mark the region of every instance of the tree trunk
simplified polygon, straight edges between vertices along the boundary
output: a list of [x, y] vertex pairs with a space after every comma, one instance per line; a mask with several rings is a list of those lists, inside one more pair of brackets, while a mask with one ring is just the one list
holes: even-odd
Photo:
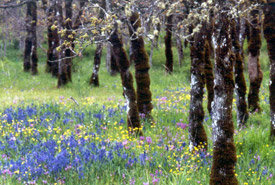
[[246, 84], [244, 74], [244, 60], [242, 55], [242, 51], [240, 43], [240, 34], [241, 33], [236, 30], [240, 30], [240, 19], [238, 19], [237, 25], [235, 20], [231, 20], [232, 26], [232, 42], [233, 50], [235, 57], [234, 69], [235, 83], [236, 105], [237, 103], [237, 123], [239, 128], [243, 127], [247, 121], [249, 116], [247, 108], [246, 97]]
[[270, 62], [270, 85], [269, 83], [270, 96], [269, 101], [270, 99], [270, 107], [271, 125], [271, 129], [270, 136], [273, 141], [275, 140], [275, 23], [275, 0], [267, 0], [266, 9], [265, 7], [264, 31], [264, 35], [267, 42], [267, 46]]
[[261, 42], [261, 28], [259, 20], [259, 10], [257, 9], [253, 9], [250, 14], [252, 26], [251, 24], [250, 27], [249, 32], [250, 36], [248, 48], [249, 53], [248, 62], [248, 69], [250, 82], [250, 86], [248, 98], [248, 106], [251, 112], [255, 112], [260, 111], [259, 98], [259, 92], [263, 76], [262, 72], [260, 68], [260, 63], [259, 58], [260, 54]]
[[[71, 50], [67, 45], [67, 47], [65, 50], [65, 58], [60, 60], [58, 79], [58, 87], [59, 87], [63, 86], [72, 81], [71, 75], [72, 63], [72, 54]], [[65, 39], [69, 42], [71, 46], [73, 41], [72, 34], [72, 0], [66, 0], [65, 3], [65, 13], [66, 11], [65, 28], [66, 28]]]
[[26, 31], [27, 33], [25, 41], [24, 59], [24, 65], [23, 63], [24, 70], [25, 72], [29, 72], [31, 68], [31, 60], [32, 42], [32, 9], [32, 3], [30, 2], [31, 3], [27, 3], [27, 8], [26, 25]]
[[123, 46], [122, 40], [118, 34], [117, 30], [112, 33], [112, 34], [110, 38], [110, 42], [112, 43], [112, 50], [118, 66], [119, 66], [123, 89], [123, 94], [127, 102], [127, 121], [128, 127], [130, 132], [134, 132], [138, 134], [139, 135], [143, 135], [141, 128], [140, 119], [138, 112], [138, 110], [136, 98], [136, 93], [133, 84], [133, 77], [130, 71], [130, 63], [125, 50]]
[[184, 58], [183, 47], [181, 39], [179, 35], [176, 35], [176, 42], [178, 54], [178, 59], [179, 65], [181, 68], [183, 64], [182, 63]]
[[171, 74], [173, 71], [173, 59], [172, 42], [172, 30], [173, 24], [172, 26], [173, 21], [173, 17], [174, 16], [171, 15], [167, 16], [166, 24], [166, 28], [165, 45], [166, 62], [165, 66], [167, 74]]
[[[103, 49], [103, 45], [102, 43], [98, 43], [96, 49], [94, 59], [94, 64], [93, 71], [92, 75], [90, 79], [90, 85], [94, 85], [96, 87], [100, 86], [99, 85], [99, 79], [98, 74], [101, 62], [102, 51]], [[104, 19], [105, 15], [104, 17], [104, 13], [101, 9], [98, 17], [100, 18], [98, 19]], [[105, 1], [102, 1], [101, 7], [104, 8], [106, 7]], [[82, 5], [84, 5], [83, 3]]]
[[137, 102], [139, 113], [144, 114], [146, 118], [151, 118], [151, 112], [153, 108], [152, 101], [152, 94], [150, 90], [150, 80], [149, 71], [150, 67], [149, 62], [149, 58], [144, 45], [144, 41], [142, 37], [135, 34], [135, 32], [141, 27], [141, 23], [138, 12], [133, 12], [131, 18], [130, 16], [130, 21], [129, 32], [132, 37], [137, 39], [131, 40], [132, 50], [133, 54], [132, 55], [133, 62], [135, 63], [135, 76], [137, 87]]
[[213, 138], [213, 158], [210, 181], [210, 185], [215, 185], [219, 184], [228, 185], [237, 185], [238, 182], [235, 176], [235, 167], [237, 159], [236, 155], [236, 151], [234, 143], [234, 126], [232, 118], [232, 107], [234, 83], [233, 76], [233, 62], [231, 59], [231, 53], [232, 43], [230, 33], [230, 20], [228, 16], [229, 6], [228, 8], [224, 7], [229, 2], [222, 0], [216, 0], [216, 7], [220, 7], [222, 8], [215, 16], [216, 21], [215, 21], [213, 38], [215, 54], [215, 65], [214, 98], [214, 102], [212, 105], [212, 110], [213, 114], [212, 118]]
[[26, 24], [26, 28], [27, 34], [25, 42], [24, 59], [24, 65], [23, 63], [24, 70], [25, 72], [29, 72], [31, 69], [32, 74], [34, 75], [38, 73], [37, 66], [38, 59], [37, 54], [37, 38], [36, 34], [37, 20], [37, 9], [36, 2], [30, 2], [28, 3], [27, 4], [27, 11]]
[[[179, 35], [180, 35], [182, 30], [180, 29], [182, 28], [177, 28], [178, 34], [175, 34], [176, 41], [176, 45], [178, 53], [178, 59], [179, 65], [181, 68], [183, 64], [182, 63], [184, 59], [183, 46], [182, 41]], [[182, 21], [182, 18], [178, 17], [176, 19], [177, 23], [178, 22]]]
[[32, 18], [31, 27], [32, 40], [31, 57], [32, 62], [31, 66], [31, 69], [32, 75], [36, 75], [38, 72], [38, 64], [37, 47], [37, 6], [36, 2], [32, 2], [30, 3], [31, 5]]
[[[57, 21], [58, 13], [57, 5], [55, 0], [50, 0], [48, 5], [46, 0], [43, 0], [43, 8], [47, 15], [47, 25], [48, 33], [47, 31], [48, 41], [47, 61], [46, 64], [46, 72], [51, 73], [53, 77], [58, 77], [58, 65], [59, 53], [56, 49], [59, 46], [60, 42], [58, 32], [58, 30], [53, 27], [55, 25], [54, 22]], [[48, 10], [47, 8], [48, 6]]]
[[214, 81], [213, 66], [210, 58], [211, 56], [211, 49], [210, 44], [208, 39], [206, 39], [205, 42], [205, 46], [204, 59], [205, 63], [204, 68], [205, 78], [207, 91], [208, 95], [207, 94], [208, 103], [207, 105], [208, 111], [211, 117], [212, 117], [212, 109], [211, 105], [213, 101], [214, 97]]
[[190, 94], [191, 94], [189, 118], [189, 140], [190, 144], [189, 147], [190, 151], [194, 151], [194, 147], [201, 149], [207, 149], [207, 136], [203, 126], [204, 115], [203, 104], [203, 99], [205, 80], [204, 66], [205, 62], [204, 50], [205, 40], [201, 38], [203, 38], [203, 29], [199, 33], [195, 33], [195, 35], [191, 44], [190, 52], [191, 58], [191, 90]]
[[93, 86], [98, 87], [99, 85], [99, 81], [98, 74], [100, 66], [102, 53], [103, 48], [103, 44], [99, 43], [98, 45], [97, 43], [97, 47], [95, 53], [94, 60], [94, 64], [93, 71], [92, 75], [90, 79], [90, 85], [95, 85]]

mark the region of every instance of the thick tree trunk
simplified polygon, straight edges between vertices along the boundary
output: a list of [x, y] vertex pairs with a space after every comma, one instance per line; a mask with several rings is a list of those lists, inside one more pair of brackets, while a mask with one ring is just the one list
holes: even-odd
[[93, 71], [92, 75], [90, 79], [90, 85], [94, 85], [96, 87], [100, 86], [99, 85], [99, 79], [98, 74], [100, 66], [102, 53], [103, 48], [103, 44], [99, 43], [98, 45], [97, 43], [97, 46], [94, 57], [94, 64]]
[[237, 123], [239, 128], [243, 127], [247, 121], [249, 116], [247, 108], [246, 97], [246, 84], [244, 74], [244, 60], [242, 55], [242, 51], [240, 43], [240, 34], [241, 33], [236, 30], [240, 30], [240, 25], [239, 18], [237, 24], [235, 20], [231, 20], [232, 26], [232, 42], [233, 50], [235, 57], [234, 69], [235, 83], [236, 105], [237, 103]]
[[213, 139], [213, 158], [210, 181], [210, 185], [215, 185], [219, 184], [228, 185], [237, 185], [238, 182], [235, 176], [235, 167], [237, 159], [236, 155], [236, 151], [234, 143], [234, 126], [232, 118], [232, 107], [234, 83], [233, 76], [233, 61], [230, 59], [232, 54], [231, 53], [232, 43], [231, 39], [230, 22], [227, 12], [229, 8], [225, 8], [227, 1], [221, 0], [216, 0], [216, 7], [223, 7], [215, 16], [216, 21], [215, 22], [213, 38], [214, 43], [215, 55], [215, 65], [214, 98], [214, 102], [212, 108], [213, 115], [212, 117]]
[[212, 117], [212, 109], [211, 105], [213, 101], [214, 97], [214, 81], [213, 66], [210, 58], [211, 56], [211, 49], [210, 44], [208, 39], [206, 39], [205, 44], [204, 60], [205, 62], [204, 70], [205, 76], [206, 85], [208, 96], [207, 94], [208, 103], [207, 105], [208, 111], [211, 117]]
[[[72, 81], [71, 75], [72, 69], [72, 53], [71, 49], [67, 47], [65, 50], [65, 58], [60, 60], [58, 79], [58, 87], [59, 87], [63, 86]], [[71, 37], [72, 33], [72, 15], [73, 11], [72, 10], [72, 0], [66, 0], [65, 3], [65, 10], [66, 14], [65, 25], [66, 31], [65, 36], [65, 38], [69, 43], [70, 41], [72, 46], [73, 38]]]
[[171, 74], [173, 71], [173, 59], [172, 42], [172, 30], [173, 24], [172, 26], [173, 21], [173, 17], [174, 16], [170, 15], [166, 17], [166, 28], [165, 45], [166, 62], [165, 66], [167, 74]]
[[249, 53], [248, 62], [248, 69], [250, 82], [250, 86], [248, 98], [248, 106], [251, 112], [255, 112], [260, 111], [259, 98], [259, 92], [263, 76], [262, 72], [260, 68], [260, 63], [259, 58], [260, 54], [261, 42], [261, 28], [259, 20], [259, 11], [258, 9], [254, 9], [253, 11], [252, 9], [250, 16], [252, 25], [250, 25], [250, 29], [249, 30], [250, 36], [248, 48]]
[[264, 35], [267, 42], [267, 45], [270, 62], [270, 85], [269, 83], [270, 96], [269, 101], [270, 99], [270, 107], [271, 125], [271, 129], [270, 136], [273, 141], [275, 140], [275, 0], [267, 0], [266, 9], [265, 7], [264, 31]]
[[27, 4], [27, 11], [26, 24], [26, 28], [27, 34], [25, 42], [24, 61], [24, 70], [25, 72], [29, 72], [31, 69], [32, 74], [34, 75], [38, 73], [37, 66], [38, 59], [37, 54], [37, 38], [36, 34], [37, 18], [37, 9], [36, 2], [30, 2], [28, 3]]
[[112, 50], [118, 66], [119, 66], [123, 89], [123, 94], [127, 102], [127, 121], [128, 127], [130, 132], [134, 132], [133, 131], [139, 135], [143, 135], [141, 128], [140, 119], [138, 111], [137, 103], [136, 94], [133, 84], [134, 83], [132, 74], [131, 73], [129, 67], [130, 69], [130, 63], [125, 50], [123, 46], [122, 40], [118, 34], [117, 30], [111, 35], [110, 40], [111, 44], [112, 42]]
[[150, 80], [149, 71], [150, 67], [149, 62], [149, 58], [147, 53], [145, 49], [143, 37], [135, 35], [135, 33], [141, 26], [141, 22], [139, 18], [139, 14], [137, 12], [133, 12], [131, 17], [130, 18], [130, 22], [129, 31], [130, 35], [134, 35], [134, 39], [136, 36], [136, 39], [132, 40], [131, 39], [132, 50], [133, 54], [132, 55], [133, 62], [135, 63], [135, 75], [137, 87], [137, 102], [139, 113], [140, 113], [144, 114], [146, 118], [151, 118], [151, 112], [153, 108], [152, 101], [152, 94], [150, 90]]
[[191, 94], [189, 117], [189, 140], [190, 144], [189, 147], [190, 151], [194, 151], [194, 147], [201, 149], [207, 149], [207, 136], [203, 126], [204, 115], [203, 104], [203, 99], [205, 80], [204, 66], [205, 62], [204, 50], [205, 42], [203, 38], [203, 30], [200, 31], [202, 32], [196, 33], [191, 44], [190, 52], [191, 58], [191, 89], [190, 96]]

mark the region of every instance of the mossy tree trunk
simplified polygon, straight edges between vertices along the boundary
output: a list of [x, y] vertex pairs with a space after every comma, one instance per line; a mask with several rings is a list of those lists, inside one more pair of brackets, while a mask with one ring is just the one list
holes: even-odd
[[37, 64], [38, 60], [37, 51], [37, 37], [36, 33], [37, 23], [37, 7], [36, 2], [30, 2], [28, 3], [27, 4], [27, 9], [26, 24], [26, 28], [27, 34], [25, 42], [24, 59], [23, 67], [25, 72], [29, 72], [31, 69], [32, 74], [34, 75], [38, 73]]
[[[61, 59], [61, 61], [59, 61], [59, 66], [58, 83], [58, 87], [59, 87], [63, 86], [72, 81], [71, 75], [72, 67], [72, 53], [71, 49], [67, 47], [65, 50], [65, 53], [64, 58]], [[72, 0], [65, 0], [65, 12], [66, 16], [65, 21], [65, 29], [66, 27], [65, 40], [72, 43], [70, 43], [71, 46], [73, 41], [72, 32], [72, 12], [73, 14], [72, 7]]]
[[211, 59], [211, 49], [210, 44], [208, 39], [206, 39], [205, 42], [205, 47], [204, 45], [205, 50], [204, 55], [204, 63], [205, 61], [204, 68], [205, 77], [207, 92], [207, 100], [208, 98], [207, 108], [210, 115], [212, 118], [212, 109], [211, 105], [213, 101], [214, 97], [214, 80], [213, 67]]
[[244, 74], [244, 60], [242, 54], [242, 49], [240, 43], [240, 34], [241, 33], [236, 30], [240, 30], [240, 19], [236, 19], [238, 20], [233, 20], [231, 21], [232, 31], [232, 39], [233, 53], [235, 56], [234, 70], [235, 82], [235, 92], [236, 96], [237, 112], [237, 123], [239, 128], [243, 127], [247, 121], [249, 116], [247, 108], [246, 97], [246, 84]]
[[[262, 110], [260, 109], [259, 100], [259, 91], [260, 89], [263, 76], [262, 72], [260, 68], [260, 63], [259, 58], [260, 54], [261, 42], [261, 25], [259, 19], [259, 9], [252, 9], [250, 15], [250, 20], [251, 24], [249, 28], [249, 36], [248, 49], [249, 53], [248, 62], [248, 69], [250, 82], [250, 86], [248, 98], [248, 106], [251, 112], [256, 112]], [[249, 0], [253, 3], [257, 2], [254, 0]]]
[[103, 44], [101, 43], [97, 44], [97, 45], [94, 57], [94, 64], [93, 71], [92, 75], [90, 79], [90, 85], [94, 85], [96, 87], [100, 86], [99, 85], [99, 79], [98, 74], [100, 66], [102, 53], [103, 48]]
[[[181, 37], [179, 36], [182, 30], [181, 28], [177, 28], [178, 34], [175, 34], [176, 41], [176, 45], [178, 53], [178, 58], [179, 66], [182, 67], [184, 58], [183, 46]], [[176, 20], [178, 22], [182, 21], [182, 18], [181, 17], [177, 17]]]
[[137, 30], [141, 27], [141, 23], [138, 12], [133, 12], [129, 20], [130, 20], [129, 31], [130, 34], [134, 39], [131, 40], [132, 50], [132, 59], [135, 65], [135, 76], [137, 87], [137, 102], [139, 113], [144, 114], [146, 118], [151, 118], [151, 112], [153, 108], [152, 101], [152, 94], [150, 90], [150, 78], [149, 71], [150, 67], [148, 54], [147, 53], [145, 49], [143, 37], [135, 34]]
[[166, 28], [165, 45], [166, 62], [165, 66], [166, 70], [166, 71], [169, 75], [170, 74], [173, 72], [173, 59], [172, 42], [172, 36], [173, 20], [173, 15], [170, 15], [166, 17]]
[[112, 44], [112, 50], [118, 66], [119, 66], [123, 89], [123, 94], [126, 100], [127, 104], [127, 122], [128, 128], [130, 132], [134, 132], [139, 135], [143, 135], [141, 128], [140, 119], [138, 111], [136, 93], [134, 88], [134, 84], [133, 77], [130, 71], [130, 62], [127, 56], [127, 54], [123, 46], [123, 41], [122, 43], [121, 35], [120, 37], [117, 29], [116, 31], [114, 31], [110, 37], [110, 41]]
[[204, 48], [205, 44], [205, 39], [202, 39], [204, 36], [203, 28], [201, 31], [195, 34], [192, 40], [190, 49], [191, 61], [191, 90], [190, 94], [191, 96], [189, 114], [189, 140], [190, 144], [189, 147], [190, 151], [193, 151], [195, 146], [196, 147], [203, 150], [203, 148], [207, 149], [207, 136], [203, 126], [204, 115], [203, 104], [203, 99], [205, 80], [205, 75], [204, 71], [205, 63], [205, 52]]
[[[90, 79], [90, 85], [94, 85], [96, 87], [100, 86], [99, 85], [99, 80], [98, 73], [100, 68], [102, 52], [103, 48], [103, 44], [102, 43], [98, 43], [96, 49], [94, 57], [94, 62], [93, 71], [92, 75]], [[104, 12], [101, 10], [98, 17], [100, 18], [98, 19], [104, 19]], [[106, 7], [106, 2], [104, 1], [102, 1], [101, 7], [104, 8]]]
[[270, 106], [271, 126], [271, 131], [270, 136], [273, 141], [275, 140], [275, 0], [267, 0], [267, 2], [264, 13], [265, 13], [264, 26], [264, 35], [267, 42], [267, 46], [270, 62], [270, 82], [269, 86], [270, 94], [269, 101], [270, 99]]
[[232, 106], [234, 85], [233, 74], [233, 62], [231, 59], [232, 40], [231, 42], [230, 20], [227, 13], [230, 7], [226, 7], [228, 2], [223, 0], [216, 0], [216, 6], [222, 8], [215, 16], [216, 21], [215, 21], [213, 37], [215, 54], [215, 70], [214, 93], [214, 102], [212, 108], [213, 115], [212, 116], [213, 140], [213, 159], [211, 171], [210, 185], [215, 185], [219, 184], [228, 185], [237, 185], [238, 182], [235, 176], [235, 167], [237, 159], [236, 155], [236, 151], [234, 143], [234, 126], [232, 118]]
[[56, 1], [54, 0], [46, 1], [48, 0], [42, 0], [43, 4], [44, 10], [47, 16], [47, 26], [48, 46], [47, 55], [46, 68], [46, 72], [51, 73], [53, 77], [58, 77], [58, 65], [59, 53], [56, 49], [59, 45], [59, 38], [58, 31], [57, 29], [53, 29], [52, 26], [53, 26], [55, 21], [57, 21], [57, 12]]

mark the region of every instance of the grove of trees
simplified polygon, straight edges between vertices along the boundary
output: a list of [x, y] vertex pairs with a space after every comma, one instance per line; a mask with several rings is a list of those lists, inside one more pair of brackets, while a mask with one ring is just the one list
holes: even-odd
[[[136, 0], [6, 0], [0, 2], [0, 13], [1, 37], [5, 44], [8, 38], [8, 22], [15, 24], [9, 27], [15, 27], [23, 22], [24, 28], [24, 34], [16, 28], [12, 37], [23, 37], [25, 42], [19, 46], [24, 56], [22, 62], [23, 70], [34, 75], [40, 75], [37, 66], [41, 63], [46, 63], [45, 71], [57, 79], [57, 86], [61, 88], [69, 83], [74, 83], [72, 76], [73, 58], [82, 56], [83, 51], [90, 45], [95, 45], [94, 67], [91, 71], [90, 85], [94, 87], [100, 86], [99, 73], [103, 48], [107, 48], [106, 65], [111, 76], [120, 73], [123, 90], [127, 105], [127, 124], [130, 132], [139, 135], [143, 135], [141, 127], [141, 115], [154, 125], [154, 119], [151, 113], [153, 109], [149, 70], [154, 66], [154, 61], [152, 61], [153, 49], [158, 47], [159, 38], [164, 32], [165, 56], [164, 71], [168, 78], [173, 72], [173, 41], [175, 37], [179, 61], [182, 67], [183, 55], [183, 43], [190, 48], [191, 97], [189, 115], [189, 148], [191, 152], [197, 147], [204, 151], [209, 149], [208, 138], [213, 137], [213, 160], [211, 172], [210, 184], [224, 184], [233, 185], [238, 183], [235, 173], [235, 167], [237, 159], [234, 141], [234, 121], [232, 115], [233, 98], [235, 92], [237, 111], [237, 123], [238, 129], [244, 129], [250, 113], [261, 113], [259, 94], [263, 77], [259, 58], [262, 41], [265, 37], [270, 63], [270, 133], [270, 139], [275, 140], [275, 0], [148, 0], [144, 1]], [[203, 124], [205, 113], [203, 106], [204, 88], [207, 88], [207, 108], [212, 121], [212, 136], [207, 136]], [[41, 46], [42, 37], [47, 37], [47, 61], [41, 61], [38, 57], [37, 48]], [[246, 39], [248, 44], [248, 57], [249, 93], [246, 101], [247, 84], [244, 74], [245, 59], [244, 43]], [[147, 53], [145, 46], [146, 41], [151, 42], [151, 53]], [[131, 62], [134, 66], [135, 76], [131, 73], [130, 68]], [[5, 55], [5, 46], [2, 46], [0, 53]], [[25, 17], [16, 19], [9, 13], [16, 12], [13, 16]], [[130, 51], [129, 55], [126, 49], [129, 45]], [[136, 90], [134, 86], [134, 80], [136, 84]]]

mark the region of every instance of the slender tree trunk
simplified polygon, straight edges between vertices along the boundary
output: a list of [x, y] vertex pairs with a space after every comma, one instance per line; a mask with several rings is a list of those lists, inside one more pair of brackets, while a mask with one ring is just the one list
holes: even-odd
[[149, 62], [149, 58], [144, 45], [144, 41], [142, 37], [135, 34], [136, 30], [141, 27], [141, 23], [138, 12], [133, 12], [131, 17], [130, 18], [130, 22], [129, 31], [130, 35], [132, 35], [137, 38], [133, 40], [131, 40], [132, 50], [133, 54], [132, 55], [133, 62], [135, 63], [135, 71], [136, 71], [135, 75], [137, 87], [137, 102], [139, 113], [140, 113], [144, 114], [146, 118], [151, 118], [151, 112], [153, 108], [152, 101], [152, 94], [150, 90], [150, 80], [149, 71], [150, 67]]
[[191, 44], [190, 52], [191, 58], [191, 90], [190, 94], [191, 94], [189, 118], [189, 140], [190, 144], [189, 147], [190, 151], [193, 151], [195, 146], [196, 147], [201, 149], [206, 148], [207, 150], [207, 136], [203, 126], [204, 115], [203, 104], [203, 99], [205, 80], [205, 75], [204, 71], [205, 59], [204, 52], [205, 40], [201, 38], [203, 38], [203, 29], [199, 33], [195, 33], [195, 35]]
[[141, 128], [140, 119], [138, 112], [136, 93], [133, 85], [134, 81], [133, 82], [133, 77], [129, 69], [130, 67], [130, 63], [125, 50], [123, 46], [122, 40], [118, 34], [117, 30], [111, 35], [110, 39], [110, 43], [111, 41], [113, 47], [112, 48], [114, 56], [119, 67], [122, 82], [123, 90], [123, 94], [127, 102], [127, 121], [128, 127], [130, 132], [135, 132], [140, 135], [143, 135]]
[[[71, 49], [67, 47], [65, 50], [65, 58], [60, 61], [58, 79], [58, 87], [60, 87], [66, 85], [67, 83], [72, 81], [71, 75], [72, 63], [72, 54]], [[68, 42], [73, 42], [73, 38], [71, 37], [72, 33], [72, 0], [66, 0], [65, 3], [65, 10], [66, 14], [65, 25], [66, 29], [65, 38]], [[72, 43], [71, 44], [72, 46]]]
[[267, 3], [265, 8], [264, 31], [264, 35], [267, 42], [267, 46], [270, 62], [270, 85], [269, 83], [270, 96], [269, 101], [270, 99], [270, 109], [271, 125], [271, 129], [270, 136], [273, 141], [275, 140], [275, 0], [267, 0]]
[[48, 33], [47, 31], [48, 41], [47, 61], [46, 64], [46, 72], [51, 73], [53, 77], [58, 77], [58, 62], [60, 53], [56, 50], [60, 43], [60, 39], [58, 34], [58, 30], [53, 27], [55, 25], [54, 22], [58, 20], [58, 6], [56, 1], [54, 0], [50, 0], [48, 4], [47, 1], [48, 0], [43, 0], [43, 8], [47, 15], [47, 25]]
[[97, 87], [99, 86], [99, 81], [98, 74], [100, 66], [102, 53], [103, 48], [103, 44], [99, 43], [98, 45], [97, 43], [97, 46], [94, 57], [94, 64], [93, 71], [92, 75], [90, 79], [90, 85], [93, 85]]
[[[90, 79], [90, 85], [94, 85], [96, 87], [100, 86], [99, 85], [99, 79], [98, 74], [101, 62], [102, 51], [103, 49], [103, 45], [102, 43], [98, 43], [96, 49], [94, 59], [94, 64], [93, 71], [92, 75]], [[101, 10], [98, 17], [101, 19], [104, 19], [104, 12]], [[104, 8], [106, 7], [106, 2], [104, 1], [102, 1], [101, 7]]]
[[236, 151], [234, 143], [234, 126], [232, 118], [232, 106], [234, 85], [233, 74], [233, 61], [230, 59], [232, 55], [231, 53], [232, 43], [231, 39], [230, 22], [228, 15], [229, 8], [225, 7], [228, 1], [220, 0], [216, 0], [216, 6], [222, 8], [215, 16], [216, 21], [215, 21], [213, 38], [215, 53], [215, 61], [214, 102], [212, 108], [213, 115], [212, 117], [213, 139], [213, 158], [210, 181], [210, 185], [215, 185], [219, 184], [228, 185], [237, 185], [238, 182], [235, 176], [235, 167], [237, 159], [236, 155]]
[[176, 42], [178, 53], [178, 58], [179, 66], [182, 67], [183, 63], [182, 63], [184, 58], [183, 47], [181, 39], [179, 35], [176, 35]]
[[173, 17], [174, 16], [171, 15], [167, 16], [166, 24], [166, 28], [165, 45], [166, 62], [165, 66], [167, 74], [171, 74], [173, 71], [173, 59], [172, 42], [172, 30], [173, 24], [172, 26], [173, 21]]
[[237, 23], [237, 25], [235, 20], [231, 20], [232, 26], [232, 40], [233, 50], [235, 57], [234, 69], [235, 83], [236, 105], [237, 103], [237, 123], [239, 128], [243, 127], [246, 123], [248, 119], [249, 116], [247, 108], [246, 97], [246, 84], [244, 74], [244, 59], [243, 59], [241, 46], [239, 41], [240, 39], [240, 34], [241, 33], [236, 30], [240, 30], [240, 23], [238, 18]]
[[27, 11], [26, 24], [26, 28], [27, 34], [25, 42], [24, 59], [24, 70], [25, 72], [29, 72], [31, 69], [32, 74], [34, 75], [38, 73], [37, 66], [38, 59], [37, 54], [37, 38], [36, 34], [37, 20], [37, 9], [36, 2], [30, 2], [28, 3], [27, 4]]
[[[176, 42], [177, 49], [178, 53], [178, 59], [179, 65], [181, 68], [183, 64], [182, 63], [184, 59], [183, 47], [182, 42], [182, 41], [179, 35], [182, 30], [180, 29], [182, 28], [177, 28], [178, 34], [175, 34]], [[178, 17], [176, 19], [177, 23], [178, 22], [182, 21], [182, 19]]]
[[211, 49], [210, 44], [208, 39], [206, 39], [205, 42], [205, 46], [204, 59], [205, 63], [204, 68], [205, 77], [207, 92], [208, 93], [207, 97], [208, 101], [207, 108], [210, 115], [212, 118], [212, 109], [211, 105], [213, 101], [214, 97], [214, 81], [213, 66], [210, 58], [211, 56]]
[[[114, 56], [114, 53], [112, 51], [112, 47], [111, 43], [107, 43], [107, 46], [106, 51], [107, 49], [106, 58], [106, 66], [107, 70], [110, 74], [112, 76], [116, 75], [119, 71], [119, 66], [117, 64], [116, 60]], [[105, 0], [105, 4], [107, 12], [111, 12], [112, 10], [112, 1], [110, 0]]]
[[32, 63], [31, 67], [32, 75], [36, 75], [38, 72], [38, 64], [37, 47], [37, 6], [36, 2], [31, 2], [32, 19], [31, 26], [32, 38], [32, 42], [31, 55]]
[[27, 3], [27, 8], [26, 25], [26, 31], [27, 33], [25, 41], [24, 59], [24, 65], [23, 63], [24, 70], [25, 72], [29, 72], [31, 68], [31, 59], [32, 41], [32, 27], [31, 23], [32, 19], [32, 3]]
[[261, 42], [261, 28], [259, 20], [259, 10], [257, 9], [253, 9], [250, 16], [252, 25], [250, 25], [250, 30], [249, 28], [250, 36], [248, 48], [249, 53], [248, 64], [248, 69], [250, 82], [250, 86], [248, 98], [248, 105], [251, 112], [255, 112], [260, 111], [259, 98], [259, 92], [263, 76], [262, 72], [260, 68], [260, 63], [259, 58], [260, 54]]

